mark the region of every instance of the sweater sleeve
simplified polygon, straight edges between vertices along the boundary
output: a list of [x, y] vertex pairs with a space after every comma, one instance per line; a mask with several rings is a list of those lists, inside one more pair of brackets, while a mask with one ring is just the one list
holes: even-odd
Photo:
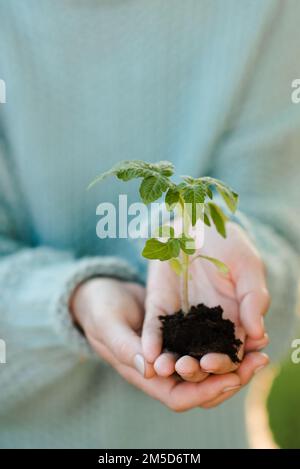
[[293, 51], [300, 49], [300, 39], [297, 22], [298, 15], [294, 15], [293, 8], [279, 8], [271, 29], [265, 34], [259, 51], [253, 59], [252, 68], [241, 87], [244, 97], [238, 108], [234, 109], [230, 125], [224, 134], [215, 158], [214, 167], [215, 176], [228, 182], [240, 195], [240, 210], [236, 220], [245, 227], [256, 244], [266, 265], [268, 284], [271, 295], [272, 304], [266, 319], [266, 327], [270, 337], [269, 353], [273, 359], [279, 357], [288, 348], [288, 338], [294, 337], [297, 331], [295, 324], [298, 295], [300, 239], [300, 187], [299, 183], [300, 161], [299, 157], [300, 145], [300, 105], [293, 104], [291, 99], [292, 81], [299, 75]]
[[76, 286], [87, 279], [96, 276], [105, 276], [118, 278], [122, 280], [139, 280], [133, 269], [123, 259], [111, 257], [89, 257], [77, 259], [74, 253], [55, 249], [45, 246], [32, 246], [30, 242], [30, 236], [26, 234], [26, 226], [29, 222], [24, 221], [24, 209], [11, 168], [0, 137], [0, 277], [0, 337], [7, 343], [8, 367], [10, 353], [20, 350], [37, 352], [43, 350], [57, 348], [72, 355], [74, 359], [93, 355], [84, 337], [73, 324], [69, 311], [69, 304], [70, 298]]

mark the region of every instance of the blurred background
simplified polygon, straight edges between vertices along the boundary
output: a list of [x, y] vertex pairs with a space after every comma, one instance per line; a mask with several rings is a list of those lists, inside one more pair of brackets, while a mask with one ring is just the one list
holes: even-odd
[[[271, 367], [258, 374], [257, 378], [251, 386], [246, 406], [247, 419], [247, 423], [251, 447], [260, 449], [267, 448], [297, 449], [300, 447], [300, 363], [297, 364], [292, 362], [291, 354], [294, 349], [290, 348], [286, 355], [285, 359], [279, 364]], [[300, 331], [294, 336], [300, 338]]]

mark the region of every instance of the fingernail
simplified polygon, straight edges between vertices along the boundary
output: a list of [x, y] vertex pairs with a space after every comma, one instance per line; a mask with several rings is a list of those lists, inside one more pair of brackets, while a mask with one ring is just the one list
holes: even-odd
[[261, 369], [265, 368], [267, 364], [264, 364], [259, 366], [255, 369], [254, 374], [255, 372], [255, 374], [259, 372]]
[[234, 385], [236, 386], [231, 386], [224, 388], [222, 392], [224, 393], [230, 391], [235, 390], [241, 387], [241, 385]]
[[264, 336], [263, 340], [265, 341], [264, 345], [261, 346], [257, 348], [257, 352], [258, 351], [262, 350], [269, 345], [269, 337], [267, 333], [265, 333]]
[[144, 377], [145, 371], [145, 362], [143, 356], [139, 354], [136, 354], [134, 358], [134, 365], [137, 371]]
[[261, 326], [264, 331], [265, 329], [264, 319], [262, 316], [261, 318]]
[[256, 351], [260, 351], [267, 347], [268, 344], [264, 344], [266, 345], [263, 345], [257, 348]]

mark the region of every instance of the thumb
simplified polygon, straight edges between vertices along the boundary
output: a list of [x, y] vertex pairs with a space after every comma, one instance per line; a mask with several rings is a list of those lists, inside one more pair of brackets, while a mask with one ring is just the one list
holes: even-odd
[[177, 275], [173, 272], [168, 263], [163, 263], [160, 261], [151, 261], [149, 268], [146, 299], [145, 306], [145, 315], [142, 336], [142, 344], [144, 356], [149, 363], [154, 363], [162, 351], [163, 340], [162, 339], [162, 324], [159, 317], [168, 314], [172, 314], [180, 309], [179, 281]]
[[137, 335], [135, 331], [131, 329], [129, 325], [116, 321], [112, 321], [105, 337], [103, 340], [105, 346], [112, 352], [115, 357], [121, 364], [133, 367], [145, 378], [152, 378], [155, 374], [153, 366], [148, 363], [145, 359], [142, 352], [141, 338]]
[[146, 359], [150, 363], [154, 363], [162, 351], [162, 333], [161, 328], [162, 324], [159, 318], [160, 315], [165, 315], [166, 313], [154, 302], [151, 294], [150, 293], [146, 300], [146, 309], [144, 322], [143, 326], [142, 337], [142, 347], [144, 355]]

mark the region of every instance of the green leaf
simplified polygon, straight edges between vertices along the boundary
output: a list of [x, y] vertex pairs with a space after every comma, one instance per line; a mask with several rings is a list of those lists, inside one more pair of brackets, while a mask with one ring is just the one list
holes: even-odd
[[228, 185], [221, 181], [217, 179], [209, 177], [203, 177], [202, 180], [215, 187], [218, 192], [223, 199], [230, 211], [233, 213], [236, 211], [238, 205], [238, 201], [239, 197], [237, 193], [231, 189]]
[[187, 185], [182, 191], [182, 195], [185, 202], [194, 204], [198, 203], [200, 204], [204, 203], [206, 194], [205, 191], [201, 185]]
[[102, 181], [104, 179], [109, 176], [114, 175], [119, 179], [126, 181], [137, 178], [145, 178], [151, 176], [159, 176], [167, 181], [169, 177], [173, 175], [174, 171], [174, 167], [173, 164], [167, 161], [161, 161], [157, 163], [148, 163], [144, 161], [140, 160], [126, 160], [118, 163], [109, 170], [103, 173], [98, 176], [92, 181], [88, 187], [88, 189], [92, 187], [95, 184]]
[[[189, 237], [188, 237], [183, 234], [179, 239], [178, 237], [180, 244], [180, 246], [183, 252], [189, 255], [193, 255], [196, 251], [195, 246], [195, 241], [193, 238]], [[187, 245], [189, 242], [189, 246], [191, 246], [192, 244], [193, 247], [187, 247]]]
[[99, 175], [93, 180], [91, 182], [88, 186], [87, 189], [88, 190], [96, 184], [102, 181], [106, 178], [112, 175], [116, 175], [123, 163], [122, 162], [115, 165], [110, 169], [109, 170], [104, 172]]
[[187, 178], [185, 178], [186, 182], [179, 184], [181, 195], [185, 203], [191, 204], [191, 213], [189, 213], [193, 227], [201, 216], [201, 214], [197, 213], [197, 205], [199, 208], [199, 204], [203, 204], [205, 200], [206, 194], [205, 186], [201, 183], [191, 183], [187, 182]]
[[219, 193], [225, 202], [227, 206], [232, 213], [235, 213], [237, 209], [239, 197], [238, 194], [230, 190], [224, 189], [220, 187], [217, 188], [217, 189]]
[[183, 271], [183, 267], [180, 261], [176, 258], [173, 258], [169, 260], [169, 263], [171, 267], [177, 275], [181, 275]]
[[117, 177], [122, 180], [127, 181], [131, 179], [141, 177], [145, 177], [159, 175], [169, 177], [174, 173], [174, 167], [172, 163], [165, 161], [161, 161], [157, 163], [148, 163], [144, 161], [140, 160], [129, 160], [123, 162], [117, 173]]
[[143, 179], [139, 190], [142, 201], [146, 204], [153, 202], [161, 197], [164, 192], [168, 189], [168, 181], [165, 177], [157, 176], [149, 176]]
[[144, 248], [142, 254], [145, 258], [150, 259], [157, 259], [161, 261], [169, 260], [169, 259], [178, 257], [180, 252], [180, 244], [178, 239], [171, 238], [166, 242], [162, 242], [154, 238], [152, 238], [147, 240]]
[[210, 188], [209, 187], [208, 185], [206, 188], [206, 192], [208, 196], [212, 201], [213, 198], [213, 194]]
[[206, 204], [205, 203], [204, 212], [204, 216], [203, 220], [206, 225], [210, 227], [211, 225], [209, 217], [210, 216], [210, 212]]
[[182, 175], [181, 177], [185, 183], [189, 184], [193, 184], [198, 180], [190, 176], [186, 175]]
[[167, 192], [165, 198], [165, 202], [166, 206], [169, 211], [173, 210], [176, 205], [179, 201], [180, 193], [177, 188], [173, 187], [170, 187]]
[[174, 173], [174, 166], [171, 162], [162, 160], [164, 161], [160, 161], [157, 163], [151, 164], [151, 166], [152, 170], [156, 171], [161, 174], [167, 177], [169, 177], [173, 175]]
[[161, 225], [163, 226], [159, 226], [155, 231], [155, 236], [163, 238], [167, 237], [168, 238], [174, 238], [175, 234], [174, 228], [172, 226], [166, 225]]
[[215, 204], [211, 202], [210, 201], [207, 205], [209, 209], [211, 218], [219, 234], [225, 238], [226, 238], [226, 227], [225, 225], [227, 220], [228, 220], [221, 208]]
[[201, 255], [196, 255], [198, 256], [194, 259], [200, 258], [205, 259], [209, 261], [215, 265], [220, 272], [224, 274], [228, 274], [229, 272], [229, 268], [226, 264], [219, 260], [215, 258], [209, 256]]

